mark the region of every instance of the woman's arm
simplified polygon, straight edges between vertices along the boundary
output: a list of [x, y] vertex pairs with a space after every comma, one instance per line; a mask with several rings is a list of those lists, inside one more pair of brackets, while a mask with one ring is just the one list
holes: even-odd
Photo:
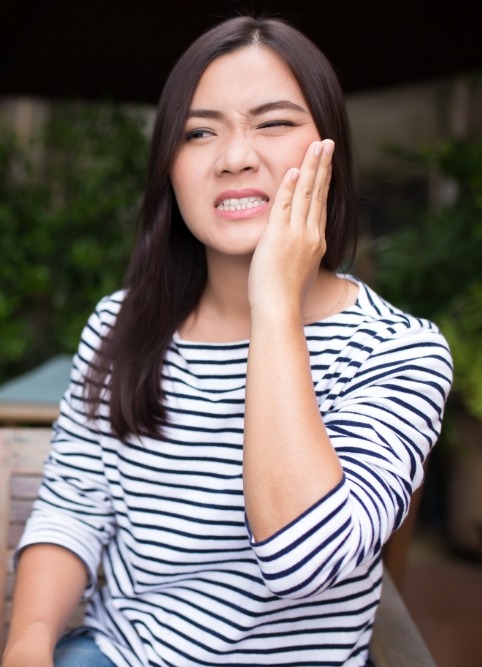
[[329, 439], [320, 414], [313, 385], [302, 317], [303, 299], [315, 280], [325, 248], [326, 205], [331, 171], [332, 141], [313, 143], [308, 150], [300, 170], [290, 170], [280, 186], [267, 227], [257, 247], [250, 269], [249, 286], [252, 324], [247, 376], [244, 454], [244, 489], [247, 515], [256, 541], [264, 540], [293, 520], [336, 486], [342, 479], [342, 467]]
[[[96, 573], [103, 548], [111, 538], [115, 530], [115, 519], [96, 425], [88, 421], [82, 389], [89, 362], [98, 344], [106, 318], [113, 318], [110, 310], [104, 314], [100, 303], [83, 332], [78, 352], [74, 359], [70, 385], [61, 402], [59, 419], [54, 427], [51, 450], [44, 466], [44, 475], [39, 495], [18, 546], [18, 559], [11, 628], [5, 658], [5, 667], [50, 667], [56, 641], [81, 597], [91, 595], [96, 588]], [[108, 302], [112, 310], [117, 304]]]
[[341, 464], [332, 446], [322, 420], [312, 381], [307, 347], [302, 324], [294, 314], [278, 315], [274, 314], [253, 320], [250, 350], [246, 400], [244, 467], [244, 490], [247, 515], [256, 541], [264, 540], [295, 519], [337, 485], [342, 477]]
[[15, 584], [10, 629], [2, 667], [50, 667], [53, 663], [53, 654], [56, 643], [83, 593], [88, 580], [87, 573], [80, 559], [66, 549], [55, 545], [39, 544], [28, 548], [20, 554]]
[[[413, 490], [421, 484], [423, 477], [423, 462], [440, 434], [444, 405], [450, 389], [452, 370], [450, 354], [447, 344], [435, 326], [428, 322], [402, 316], [373, 294], [364, 303], [360, 322], [344, 345], [332, 371], [339, 380], [325, 382], [320, 372], [316, 374], [319, 379], [315, 388], [327, 433], [343, 467], [344, 476], [341, 483], [283, 529], [263, 541], [251, 540], [265, 583], [275, 595], [291, 598], [303, 598], [317, 594], [348, 577], [362, 564], [372, 572], [376, 583], [378, 558], [383, 544], [406, 516]], [[323, 340], [328, 342], [332, 326], [327, 324], [325, 333], [316, 339], [317, 352], [310, 346], [311, 352], [324, 357], [317, 362], [326, 365], [327, 356], [323, 350]]]

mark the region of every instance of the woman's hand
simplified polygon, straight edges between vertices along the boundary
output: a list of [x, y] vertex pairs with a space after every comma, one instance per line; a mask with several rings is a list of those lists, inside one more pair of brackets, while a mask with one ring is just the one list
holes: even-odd
[[282, 309], [284, 305], [290, 312], [301, 312], [304, 296], [315, 278], [326, 249], [325, 234], [328, 194], [331, 175], [331, 164], [334, 147], [333, 141], [327, 140], [313, 142], [308, 148], [300, 168], [292, 168], [285, 174], [274, 200], [268, 224], [260, 239], [252, 260], [249, 277], [249, 298], [252, 312], [267, 308]]
[[328, 193], [334, 144], [331, 140], [310, 144], [300, 169], [290, 169], [283, 179], [275, 198], [267, 226], [260, 239], [252, 259], [249, 278], [249, 294], [251, 309], [251, 334], [247, 373], [243, 471], [244, 493], [247, 515], [256, 541], [263, 540], [287, 525], [335, 487], [343, 477], [341, 465], [324, 426], [313, 385], [309, 355], [303, 327], [303, 300], [315, 278], [326, 249], [325, 232]]

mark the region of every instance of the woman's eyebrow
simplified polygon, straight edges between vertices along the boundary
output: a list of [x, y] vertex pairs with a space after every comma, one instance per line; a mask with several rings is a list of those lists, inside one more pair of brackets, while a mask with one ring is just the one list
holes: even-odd
[[225, 116], [222, 112], [214, 110], [206, 109], [198, 108], [200, 109], [192, 109], [188, 111], [186, 119], [194, 118], [193, 117], [209, 119], [214, 119], [218, 120], [223, 118]]
[[307, 113], [307, 109], [304, 108], [288, 100], [279, 100], [265, 103], [253, 108], [247, 113], [251, 116], [261, 115], [268, 112], [276, 110], [282, 110], [287, 109], [305, 113]]
[[[247, 114], [249, 116], [258, 116], [271, 111], [288, 109], [303, 113], [307, 113], [308, 110], [288, 100], [279, 100], [264, 103], [249, 110]], [[194, 117], [199, 118], [219, 120], [225, 117], [224, 113], [216, 110], [201, 108], [189, 110], [187, 114], [187, 120]]]

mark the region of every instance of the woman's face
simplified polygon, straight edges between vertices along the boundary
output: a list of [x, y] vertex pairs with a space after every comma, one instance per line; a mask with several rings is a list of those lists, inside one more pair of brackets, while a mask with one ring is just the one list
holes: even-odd
[[208, 259], [211, 252], [232, 255], [251, 255], [267, 222], [274, 197], [283, 176], [290, 167], [299, 167], [309, 144], [320, 137], [299, 85], [288, 66], [274, 51], [262, 46], [244, 48], [216, 59], [205, 70], [195, 91], [186, 123], [183, 142], [174, 161], [170, 175], [179, 209], [188, 228], [206, 247]]

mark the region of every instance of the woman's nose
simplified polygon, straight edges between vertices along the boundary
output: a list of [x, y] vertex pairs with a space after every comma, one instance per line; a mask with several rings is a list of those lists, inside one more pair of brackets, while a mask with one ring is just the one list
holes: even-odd
[[259, 165], [259, 157], [252, 141], [243, 134], [234, 134], [224, 140], [216, 164], [216, 170], [217, 174], [228, 173], [237, 173], [248, 170], [256, 170]]

